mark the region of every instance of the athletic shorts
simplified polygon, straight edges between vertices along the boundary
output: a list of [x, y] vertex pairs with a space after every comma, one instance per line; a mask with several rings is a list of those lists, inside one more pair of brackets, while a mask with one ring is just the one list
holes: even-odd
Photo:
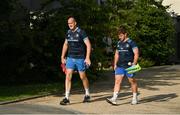
[[84, 59], [80, 59], [72, 58], [67, 57], [66, 63], [66, 67], [67, 69], [71, 69], [75, 70], [82, 71], [82, 72], [86, 70], [86, 65], [84, 61], [86, 61]]
[[134, 74], [128, 74], [126, 70], [124, 69], [126, 68], [118, 67], [117, 67], [115, 71], [115, 75], [121, 75], [129, 77], [129, 78], [134, 77]]

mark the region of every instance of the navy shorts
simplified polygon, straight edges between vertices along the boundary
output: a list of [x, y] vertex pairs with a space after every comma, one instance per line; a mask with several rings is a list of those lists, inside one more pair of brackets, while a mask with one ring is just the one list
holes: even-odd
[[67, 69], [71, 69], [75, 70], [82, 71], [82, 72], [86, 70], [86, 65], [84, 61], [86, 61], [84, 59], [80, 59], [72, 58], [67, 57], [66, 63], [66, 67]]
[[118, 67], [115, 69], [115, 75], [121, 75], [129, 77], [129, 78], [134, 77], [134, 74], [128, 74], [126, 70], [124, 69], [126, 68]]

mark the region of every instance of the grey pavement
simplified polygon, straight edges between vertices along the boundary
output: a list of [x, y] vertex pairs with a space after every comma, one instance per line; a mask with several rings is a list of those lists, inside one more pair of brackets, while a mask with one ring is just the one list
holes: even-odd
[[180, 114], [180, 65], [169, 65], [165, 66], [160, 66], [144, 69], [136, 74], [137, 79], [139, 88], [138, 89], [139, 94], [138, 96], [139, 104], [135, 105], [131, 105], [130, 102], [132, 98], [132, 94], [129, 83], [126, 78], [124, 80], [122, 84], [121, 91], [117, 100], [118, 106], [113, 106], [106, 102], [106, 98], [111, 96], [113, 92], [114, 76], [112, 71], [105, 73], [101, 77], [96, 83], [90, 84], [91, 88], [90, 87], [91, 95], [91, 103], [82, 103], [83, 98], [84, 94], [83, 88], [79, 91], [72, 90], [70, 97], [71, 104], [66, 106], [59, 105], [59, 101], [63, 98], [63, 94], [58, 95], [54, 95], [33, 99], [11, 104], [4, 105], [0, 106], [0, 114], [11, 113], [32, 113], [55, 114], [63, 114], [67, 113], [72, 114], [72, 113], [79, 114], [77, 113], [92, 114]]

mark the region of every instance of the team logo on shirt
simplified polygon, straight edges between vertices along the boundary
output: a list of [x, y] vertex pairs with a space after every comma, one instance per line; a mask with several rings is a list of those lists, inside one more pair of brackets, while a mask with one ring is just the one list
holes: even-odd
[[79, 34], [76, 34], [76, 37], [79, 37]]
[[128, 45], [129, 46], [126, 45], [125, 47], [121, 46], [120, 45], [118, 49], [120, 49], [117, 51], [121, 52], [125, 52], [129, 51], [125, 48], [130, 46]]
[[126, 48], [129, 48], [130, 47], [129, 44], [126, 44]]

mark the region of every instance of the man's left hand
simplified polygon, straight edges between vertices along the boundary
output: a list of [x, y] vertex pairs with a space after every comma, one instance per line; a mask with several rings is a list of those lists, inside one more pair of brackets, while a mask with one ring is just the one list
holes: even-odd
[[91, 60], [87, 58], [86, 58], [84, 62], [86, 63], [86, 65], [90, 66], [91, 64]]

